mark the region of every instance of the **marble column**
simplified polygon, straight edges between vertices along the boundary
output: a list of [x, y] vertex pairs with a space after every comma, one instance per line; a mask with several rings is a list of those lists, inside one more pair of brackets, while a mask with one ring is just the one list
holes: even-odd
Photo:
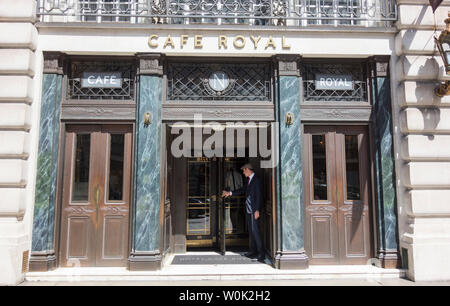
[[39, 134], [38, 154], [33, 224], [32, 241], [32, 251], [30, 261], [30, 271], [46, 271], [56, 268], [55, 241], [54, 225], [55, 221], [56, 192], [60, 115], [61, 92], [62, 86], [62, 58], [60, 54], [56, 53], [44, 53], [44, 72], [42, 82], [42, 91]]
[[380, 261], [382, 267], [391, 268], [399, 267], [398, 236], [396, 195], [394, 162], [392, 112], [389, 70], [389, 57], [374, 57], [372, 64], [372, 98], [374, 109], [374, 140], [375, 175], [376, 185], [375, 183], [378, 246], [377, 251], [377, 257]]
[[[277, 209], [278, 247], [276, 259], [276, 266], [281, 269], [299, 269], [308, 267], [308, 260], [304, 248], [302, 213], [302, 155], [301, 121], [300, 119], [301, 79], [299, 69], [299, 62], [300, 58], [297, 56], [280, 56], [275, 57], [276, 68], [278, 77], [278, 93], [276, 101], [277, 107], [277, 115], [280, 126], [280, 163], [278, 169], [278, 205]], [[293, 122], [287, 122], [286, 116], [291, 116]]]
[[[133, 218], [132, 251], [129, 258], [128, 266], [130, 270], [155, 270], [161, 268], [160, 232], [161, 174], [161, 120], [162, 98], [162, 77], [163, 73], [160, 55], [150, 54], [143, 54], [138, 56], [139, 61], [138, 78], [138, 94], [136, 118], [135, 173], [134, 201]], [[146, 116], [151, 122], [145, 122]]]

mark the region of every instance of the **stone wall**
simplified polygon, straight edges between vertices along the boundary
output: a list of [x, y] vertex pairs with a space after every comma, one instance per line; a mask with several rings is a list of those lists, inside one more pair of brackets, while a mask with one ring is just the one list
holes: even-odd
[[0, 7], [0, 272], [0, 285], [13, 285], [22, 281], [27, 268], [31, 239], [30, 227], [32, 215], [32, 191], [35, 172], [33, 166], [32, 141], [35, 128], [33, 124], [34, 100], [36, 93], [35, 69], [36, 65], [35, 51], [37, 46], [38, 34], [34, 24], [36, 16], [35, 0], [0, 0]]
[[408, 265], [408, 278], [418, 281], [450, 279], [450, 197], [450, 97], [439, 98], [433, 93], [440, 81], [450, 79], [445, 74], [443, 63], [435, 46], [433, 36], [438, 36], [445, 26], [444, 20], [450, 10], [450, 1], [444, 1], [435, 13], [433, 14], [428, 0], [398, 0], [399, 16], [397, 27], [399, 31], [396, 37], [396, 55], [393, 59], [395, 74], [393, 82], [394, 106], [394, 121], [398, 191], [398, 203], [400, 248], [404, 256], [403, 263]]

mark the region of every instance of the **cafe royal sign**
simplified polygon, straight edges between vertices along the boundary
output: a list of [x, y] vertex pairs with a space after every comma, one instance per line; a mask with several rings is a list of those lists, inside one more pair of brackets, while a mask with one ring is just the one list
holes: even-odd
[[[252, 45], [254, 49], [263, 48], [266, 50], [270, 49], [275, 50], [279, 48], [286, 50], [290, 50], [291, 46], [287, 42], [285, 36], [273, 38], [272, 36], [264, 37], [251, 35], [249, 36], [237, 35], [233, 36], [219, 35], [217, 38], [217, 46], [219, 50], [233, 47], [236, 49], [243, 49], [248, 43]], [[181, 35], [172, 37], [169, 33], [166, 38], [161, 38], [156, 34], [149, 35], [148, 44], [151, 48], [173, 49], [178, 48], [182, 49], [191, 41], [195, 49], [202, 49], [204, 46], [204, 39], [203, 35]]]

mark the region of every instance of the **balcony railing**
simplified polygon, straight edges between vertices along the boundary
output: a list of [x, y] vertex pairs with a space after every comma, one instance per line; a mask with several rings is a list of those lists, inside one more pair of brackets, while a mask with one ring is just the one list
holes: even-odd
[[315, 25], [338, 26], [348, 25], [365, 26], [390, 26], [397, 18], [397, 8], [395, 0], [37, 0], [37, 12], [41, 22], [118, 22], [138, 24], [206, 24], [227, 25], [231, 24], [273, 26], [304, 26]]

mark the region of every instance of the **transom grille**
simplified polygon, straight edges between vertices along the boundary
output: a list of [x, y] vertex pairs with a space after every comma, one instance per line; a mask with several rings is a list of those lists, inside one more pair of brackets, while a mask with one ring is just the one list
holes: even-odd
[[[302, 68], [303, 84], [305, 101], [351, 101], [366, 102], [368, 101], [367, 88], [367, 70], [366, 65], [362, 62], [358, 63], [305, 63]], [[351, 75], [353, 82], [353, 90], [336, 90], [330, 89], [328, 90], [316, 89], [316, 74], [333, 75]]]
[[[135, 80], [134, 65], [130, 62], [87, 62], [72, 62], [70, 65], [67, 96], [68, 99], [83, 100], [133, 100], [135, 92]], [[89, 72], [110, 73], [121, 72], [121, 87], [117, 88], [85, 87], [82, 86], [82, 80], [83, 72]]]
[[[169, 63], [167, 75], [168, 83], [167, 96], [169, 101], [172, 100], [178, 101], [182, 100], [211, 101], [271, 101], [272, 96], [271, 83], [271, 69], [270, 64], [263, 63], [249, 64], [216, 64], [174, 63]], [[217, 91], [212, 88], [209, 81], [214, 72], [220, 72], [223, 77], [224, 73], [228, 78], [228, 85], [222, 91]]]

